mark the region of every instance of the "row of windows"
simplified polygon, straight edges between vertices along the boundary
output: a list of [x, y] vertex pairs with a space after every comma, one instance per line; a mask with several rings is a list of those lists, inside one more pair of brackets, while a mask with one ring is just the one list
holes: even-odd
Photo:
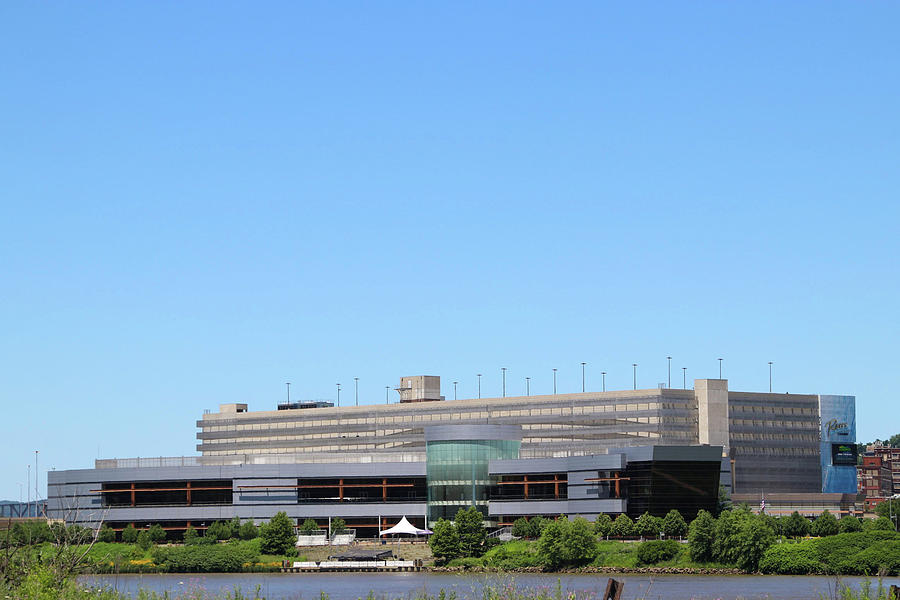
[[817, 435], [800, 434], [792, 433], [731, 433], [729, 437], [733, 440], [744, 441], [769, 440], [779, 440], [802, 441], [818, 443], [819, 439]]
[[728, 420], [731, 426], [775, 427], [795, 429], [805, 429], [818, 432], [818, 426], [807, 422], [803, 422], [778, 420], [745, 419], [733, 418]]
[[734, 445], [733, 447], [737, 453], [750, 454], [778, 455], [787, 456], [819, 456], [819, 452], [818, 448], [783, 448], [767, 446], [760, 447], [752, 446]]
[[817, 408], [811, 407], [788, 407], [768, 405], [745, 405], [729, 404], [729, 410], [733, 412], [764, 413], [772, 414], [795, 415], [801, 415], [818, 416], [818, 412]]

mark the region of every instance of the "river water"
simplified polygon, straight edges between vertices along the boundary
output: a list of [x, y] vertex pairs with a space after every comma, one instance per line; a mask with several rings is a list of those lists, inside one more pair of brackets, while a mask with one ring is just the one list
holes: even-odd
[[[330, 600], [356, 600], [374, 591], [376, 597], [413, 599], [425, 593], [435, 595], [442, 589], [454, 592], [460, 600], [480, 599], [483, 585], [503, 586], [513, 584], [520, 589], [546, 588], [555, 589], [560, 584], [564, 590], [576, 592], [577, 599], [601, 600], [609, 574], [565, 574], [465, 575], [419, 572], [406, 573], [349, 573], [289, 574], [224, 574], [196, 575], [186, 574], [91, 576], [82, 578], [84, 582], [113, 588], [132, 595], [139, 589], [178, 594], [201, 588], [210, 593], [224, 593], [239, 588], [243, 593], [252, 595], [259, 585], [260, 595], [269, 600], [319, 600], [321, 592], [327, 594]], [[834, 599], [835, 578], [829, 577], [805, 576], [754, 576], [626, 575], [614, 574], [615, 578], [625, 581], [623, 599], [668, 600], [712, 599], [731, 600], [741, 599], [820, 600]], [[842, 583], [857, 588], [864, 578], [849, 577], [841, 579]], [[889, 578], [883, 584], [900, 584], [900, 578]]]

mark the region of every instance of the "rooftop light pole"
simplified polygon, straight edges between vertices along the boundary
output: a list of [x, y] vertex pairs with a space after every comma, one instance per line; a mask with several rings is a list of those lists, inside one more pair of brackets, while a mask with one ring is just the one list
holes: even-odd
[[606, 391], [605, 378], [606, 372], [601, 372], [602, 380], [602, 391], [604, 392]]
[[386, 400], [386, 404], [389, 404], [389, 392], [390, 386], [385, 386], [386, 393], [385, 396]]
[[552, 368], [553, 374], [553, 394], [556, 395], [557, 393], [557, 368]]
[[501, 367], [502, 377], [502, 397], [504, 397], [505, 399], [506, 393], [506, 372], [507, 368], [503, 367], [502, 369]]
[[339, 383], [336, 384], [337, 388], [337, 406], [340, 407], [340, 398], [341, 384]]
[[454, 390], [454, 400], [457, 400], [457, 386], [458, 382], [456, 381], [453, 382]]
[[667, 385], [670, 390], [671, 388], [671, 362], [672, 358], [671, 356], [667, 356], [667, 367], [668, 379], [668, 383]]
[[633, 362], [633, 389], [636, 390], [636, 370], [637, 364]]
[[585, 391], [585, 368], [586, 362], [581, 362], [582, 370], [582, 393], [586, 392]]
[[686, 367], [682, 367], [683, 375], [683, 389], [686, 389]]
[[286, 382], [287, 392], [287, 402], [290, 403], [290, 387], [291, 383], [290, 382]]
[[722, 358], [718, 358], [719, 364], [719, 379], [722, 379], [722, 364], [723, 360]]
[[772, 393], [773, 386], [772, 385], [772, 369], [773, 361], [769, 361], [768, 363], [769, 367], [769, 393]]
[[530, 396], [530, 377], [527, 377], [525, 378], [526, 382], [526, 396]]
[[478, 398], [481, 399], [481, 380], [482, 374], [477, 374], [478, 384]]
[[354, 377], [355, 387], [355, 405], [358, 406], [358, 382], [359, 378], [358, 377]]

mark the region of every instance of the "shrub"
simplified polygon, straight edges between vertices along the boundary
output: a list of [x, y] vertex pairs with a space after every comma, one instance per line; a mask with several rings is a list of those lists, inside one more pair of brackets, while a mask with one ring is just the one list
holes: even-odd
[[273, 516], [268, 523], [260, 528], [261, 547], [262, 553], [278, 555], [284, 554], [289, 550], [295, 548], [296, 538], [294, 532], [294, 526], [293, 522], [284, 511], [280, 511]]
[[655, 540], [643, 542], [639, 545], [636, 555], [639, 564], [649, 565], [672, 559], [678, 555], [681, 548], [681, 544], [674, 540]]
[[822, 537], [833, 535], [839, 533], [840, 527], [837, 520], [828, 510], [824, 510], [820, 516], [815, 519], [810, 528], [812, 535]]
[[825, 565], [820, 561], [815, 541], [805, 541], [797, 543], [790, 543], [774, 544], [767, 549], [759, 563], [759, 570], [764, 573], [771, 574], [780, 574], [799, 575], [825, 573]]
[[595, 532], [598, 536], [605, 537], [609, 536], [612, 529], [612, 520], [609, 515], [605, 513], [601, 513], [597, 518], [594, 524]]
[[551, 521], [541, 516], [536, 516], [529, 519], [529, 523], [531, 526], [531, 538], [535, 539], [539, 538], [542, 532], [544, 527]]
[[153, 545], [151, 540], [150, 535], [148, 530], [141, 530], [138, 534], [136, 544], [139, 548], [145, 551], [149, 549]]
[[460, 557], [459, 535], [455, 525], [450, 521], [442, 518], [432, 525], [433, 534], [430, 536], [429, 545], [435, 558], [442, 563]]
[[847, 533], [862, 531], [862, 524], [857, 517], [850, 515], [844, 515], [839, 521], [840, 533]]
[[662, 527], [663, 533], [668, 537], [682, 537], [687, 533], [688, 527], [684, 519], [678, 510], [673, 509], [668, 512], [663, 520]]
[[596, 556], [596, 540], [590, 522], [580, 517], [572, 521], [562, 517], [546, 525], [538, 542], [538, 554], [546, 565], [551, 568], [558, 568], [563, 566], [587, 564]]
[[313, 519], [307, 517], [299, 527], [299, 533], [306, 535], [310, 535], [315, 533], [319, 531], [318, 523]]
[[480, 558], [474, 557], [465, 557], [463, 558], [457, 558], [450, 561], [447, 565], [451, 567], [474, 568], [478, 568], [482, 566], [482, 562]]
[[258, 529], [252, 520], [248, 520], [239, 527], [239, 535], [240, 539], [245, 540], [249, 540], [257, 538], [259, 534]]
[[715, 530], [715, 520], [710, 513], [704, 510], [700, 510], [696, 518], [691, 522], [688, 535], [690, 554], [692, 560], [699, 562], [707, 562], [712, 560], [714, 532]]
[[166, 539], [167, 535], [164, 529], [158, 524], [155, 524], [150, 527], [148, 534], [149, 534], [149, 538], [152, 543], [157, 544], [164, 542]]
[[213, 541], [224, 540], [230, 539], [232, 536], [232, 530], [229, 522], [216, 521], [206, 529], [205, 537], [206, 537]]
[[169, 572], [242, 572], [244, 563], [258, 561], [259, 555], [252, 544], [233, 543], [218, 545], [169, 546], [155, 548], [152, 553], [154, 563], [163, 570]]
[[497, 567], [506, 570], [513, 570], [536, 566], [541, 563], [540, 557], [535, 553], [533, 544], [519, 540], [505, 543], [489, 550], [482, 558], [482, 564], [493, 567]]
[[189, 525], [185, 530], [183, 539], [185, 545], [194, 545], [198, 543], [198, 539], [199, 535], [196, 529]]
[[138, 532], [133, 525], [134, 524], [130, 524], [124, 528], [122, 532], [122, 541], [126, 543], [133, 543], [137, 542]]
[[228, 524], [231, 532], [231, 539], [238, 539], [241, 525], [240, 518], [235, 515]]
[[526, 518], [520, 517], [514, 521], [512, 528], [512, 535], [519, 538], [530, 538], [532, 529]]
[[840, 572], [845, 561], [860, 552], [879, 542], [888, 541], [897, 544], [900, 540], [900, 534], [889, 531], [877, 531], [844, 533], [815, 540], [815, 547], [820, 561], [824, 564], [827, 573], [833, 574]]
[[610, 534], [613, 536], [623, 538], [633, 534], [633, 522], [626, 514], [622, 513], [613, 521]]
[[330, 535], [334, 536], [335, 535], [343, 533], [347, 530], [345, 520], [339, 517], [332, 519], [330, 525]]
[[737, 538], [737, 557], [736, 564], [746, 572], [756, 572], [759, 568], [759, 563], [765, 552], [775, 542], [775, 533], [765, 520], [751, 516], [741, 523]]
[[838, 566], [838, 571], [843, 574], [862, 575], [886, 575], [890, 576], [900, 574], [900, 542], [886, 540], [877, 542], [840, 562]]
[[103, 525], [98, 534], [98, 541], [101, 542], [111, 543], [116, 541], [116, 532], [111, 528], [106, 525]]

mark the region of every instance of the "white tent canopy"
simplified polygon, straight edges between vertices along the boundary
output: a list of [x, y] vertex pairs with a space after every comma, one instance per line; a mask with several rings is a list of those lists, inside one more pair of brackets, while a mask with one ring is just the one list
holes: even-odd
[[395, 525], [388, 529], [380, 531], [379, 536], [397, 534], [422, 535], [429, 535], [433, 533], [432, 531], [425, 529], [419, 529], [412, 525], [405, 516]]

